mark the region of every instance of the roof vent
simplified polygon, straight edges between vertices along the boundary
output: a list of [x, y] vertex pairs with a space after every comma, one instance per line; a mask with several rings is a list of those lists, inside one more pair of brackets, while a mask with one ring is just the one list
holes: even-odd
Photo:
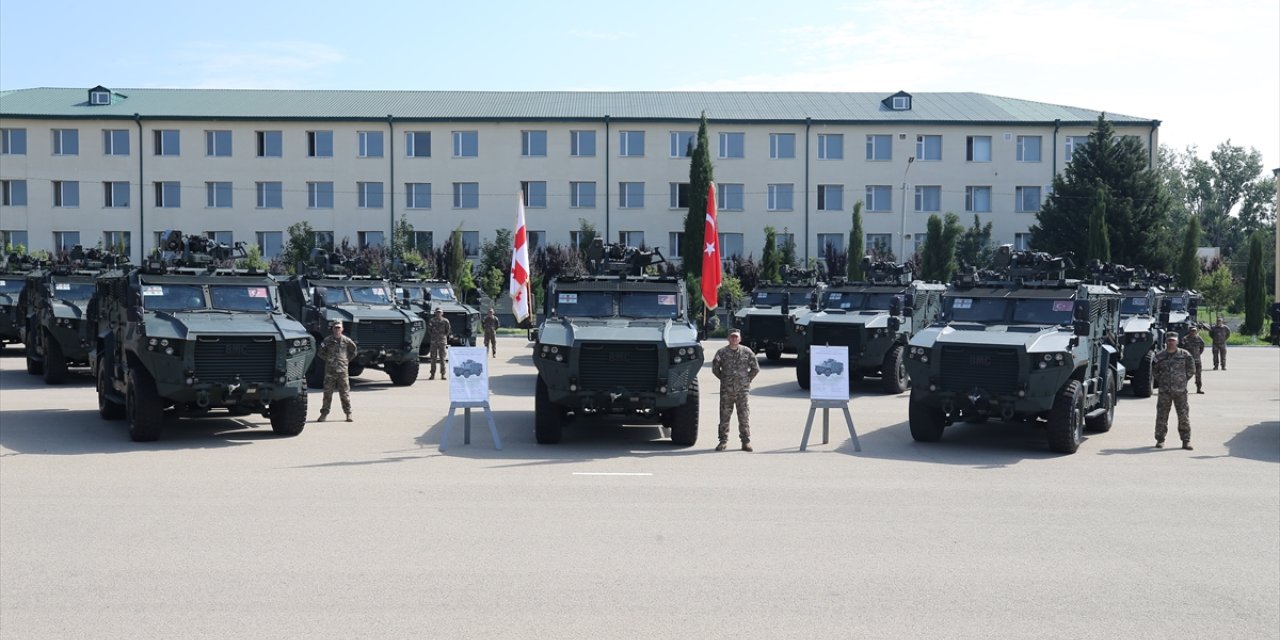
[[110, 105], [112, 101], [112, 94], [110, 90], [102, 86], [98, 86], [89, 90], [89, 104], [94, 106], [103, 105]]

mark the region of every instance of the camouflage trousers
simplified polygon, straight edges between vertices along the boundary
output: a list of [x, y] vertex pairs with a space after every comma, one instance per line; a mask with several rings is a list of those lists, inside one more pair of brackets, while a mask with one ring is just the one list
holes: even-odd
[[443, 342], [433, 343], [429, 344], [428, 356], [431, 362], [430, 376], [434, 376], [436, 372], [437, 364], [439, 365], [441, 375], [447, 377], [446, 360], [447, 345]]
[[736, 406], [740, 438], [743, 443], [750, 443], [750, 414], [747, 391], [740, 392], [722, 392], [720, 396], [718, 437], [721, 442], [727, 442], [729, 431], [729, 421]]
[[496, 354], [496, 333], [492, 332], [486, 331], [483, 338], [484, 346], [488, 352], [490, 349], [495, 356]]
[[1224, 370], [1226, 366], [1226, 345], [1218, 345], [1214, 344], [1212, 348], [1213, 365], [1214, 369], [1218, 369], [1220, 364]]
[[1176, 409], [1178, 420], [1178, 430], [1180, 438], [1183, 442], [1190, 442], [1191, 428], [1189, 413], [1188, 394], [1184, 392], [1180, 393], [1166, 393], [1162, 391], [1158, 397], [1156, 414], [1155, 435], [1156, 441], [1163, 442], [1168, 432], [1168, 423], [1171, 404]]
[[1197, 391], [1200, 391], [1202, 388], [1202, 364], [1201, 360], [1198, 356], [1195, 360], [1195, 380]]
[[341, 405], [345, 414], [350, 414], [352, 410], [350, 399], [350, 385], [348, 376], [346, 371], [338, 372], [327, 372], [325, 376], [321, 414], [325, 415], [329, 414], [333, 394], [335, 390], [338, 392]]

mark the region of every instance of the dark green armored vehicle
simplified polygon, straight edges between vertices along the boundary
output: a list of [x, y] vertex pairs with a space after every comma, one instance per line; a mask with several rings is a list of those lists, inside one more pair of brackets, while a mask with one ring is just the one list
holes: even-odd
[[0, 350], [11, 344], [21, 343], [25, 318], [20, 312], [20, 297], [24, 287], [26, 275], [39, 265], [27, 256], [14, 253], [4, 257], [3, 262], [0, 266]]
[[305, 374], [315, 355], [316, 343], [303, 327], [281, 310], [276, 281], [264, 273], [215, 266], [232, 258], [231, 249], [201, 236], [182, 237], [177, 231], [166, 236], [164, 253], [127, 272], [99, 276], [91, 306], [97, 315], [97, 336], [90, 357], [97, 384], [99, 411], [104, 419], [128, 418], [130, 438], [138, 442], [158, 439], [168, 408], [177, 417], [204, 417], [220, 409], [237, 416], [258, 413], [270, 419], [274, 432], [291, 437], [304, 430], [307, 408]]
[[538, 372], [535, 393], [535, 437], [540, 444], [561, 442], [564, 424], [570, 416], [615, 415], [648, 423], [660, 423], [675, 445], [690, 446], [697, 441], [699, 416], [699, 388], [697, 376], [704, 359], [697, 328], [688, 311], [688, 296], [682, 279], [640, 275], [646, 266], [664, 261], [660, 253], [619, 246], [605, 249], [609, 257], [599, 263], [599, 275], [558, 277], [548, 284], [542, 323], [534, 332], [534, 363]]
[[[425, 335], [425, 322], [405, 305], [393, 297], [394, 289], [388, 281], [368, 275], [352, 275], [342, 261], [334, 261], [322, 250], [318, 250], [310, 266], [301, 265], [302, 271], [279, 285], [284, 311], [303, 324], [318, 344], [330, 334], [330, 321], [343, 320], [345, 335], [357, 343], [359, 353], [349, 364], [349, 376], [359, 376], [367, 367], [385, 370], [395, 386], [411, 386], [419, 375], [419, 349]], [[323, 388], [325, 364], [317, 359], [307, 373], [307, 383], [312, 388]]]
[[810, 388], [810, 346], [848, 346], [852, 383], [866, 375], [879, 376], [882, 390], [887, 393], [901, 393], [909, 387], [909, 379], [905, 364], [906, 345], [912, 335], [935, 321], [940, 314], [945, 285], [913, 281], [909, 266], [883, 262], [873, 262], [868, 259], [863, 262], [868, 280], [859, 282], [834, 281], [819, 295], [812, 312], [797, 317], [795, 328], [799, 351], [796, 369], [797, 382], [802, 389]]
[[84, 250], [77, 245], [66, 260], [29, 273], [21, 296], [20, 313], [23, 317], [22, 336], [26, 346], [26, 363], [28, 374], [43, 375], [46, 384], [59, 384], [66, 381], [70, 366], [89, 366], [91, 350], [97, 334], [95, 311], [90, 304], [97, 277], [127, 262], [127, 258], [94, 249]]
[[937, 442], [946, 426], [960, 420], [979, 424], [990, 418], [1045, 423], [1050, 450], [1073, 454], [1081, 443], [1085, 428], [1102, 433], [1111, 428], [1117, 394], [1125, 373], [1117, 342], [1121, 296], [1112, 286], [1084, 284], [1064, 277], [1070, 259], [1029, 252], [1014, 252], [1007, 244], [997, 252], [993, 270], [979, 275], [970, 270], [955, 281], [945, 297], [943, 319], [913, 336], [907, 349], [907, 367], [913, 382], [909, 408], [910, 433], [917, 442]]
[[1173, 331], [1181, 338], [1186, 336], [1191, 326], [1199, 326], [1198, 311], [1201, 295], [1198, 291], [1190, 289], [1181, 290], [1171, 289], [1165, 295], [1160, 304], [1160, 321], [1166, 331]]
[[1163, 335], [1165, 330], [1158, 313], [1165, 295], [1164, 287], [1172, 282], [1172, 277], [1165, 274], [1153, 274], [1142, 268], [1128, 268], [1121, 264], [1090, 264], [1090, 278], [1094, 283], [1115, 285], [1122, 295], [1119, 337], [1123, 363], [1132, 394], [1136, 397], [1148, 397], [1153, 394], [1154, 386], [1152, 367], [1155, 354], [1164, 347]]
[[757, 353], [763, 352], [769, 361], [777, 362], [784, 353], [797, 353], [802, 340], [795, 334], [795, 324], [798, 316], [807, 313], [810, 303], [820, 294], [824, 287], [818, 280], [815, 270], [788, 270], [782, 283], [762, 283], [751, 292], [749, 301], [734, 314], [734, 326], [741, 331], [742, 343]]
[[[409, 307], [425, 322], [432, 318], [436, 309], [441, 309], [445, 318], [450, 322], [451, 329], [448, 343], [452, 346], [475, 346], [481, 331], [480, 325], [481, 317], [479, 310], [462, 302], [456, 294], [453, 285], [447, 280], [401, 278], [392, 280], [396, 299], [408, 303]], [[429, 349], [429, 340], [423, 340], [419, 352], [424, 357]]]

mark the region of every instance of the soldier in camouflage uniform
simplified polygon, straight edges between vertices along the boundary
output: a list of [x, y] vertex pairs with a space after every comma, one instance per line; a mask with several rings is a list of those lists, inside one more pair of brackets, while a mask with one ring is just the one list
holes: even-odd
[[1221, 317], [1219, 317], [1214, 326], [1209, 329], [1212, 345], [1213, 369], [1217, 371], [1220, 362], [1222, 370], [1226, 370], [1226, 348], [1231, 332]]
[[1195, 372], [1196, 394], [1203, 394], [1202, 385], [1202, 366], [1201, 359], [1205, 346], [1203, 339], [1199, 336], [1197, 327], [1193, 325], [1189, 328], [1187, 335], [1182, 339], [1182, 348], [1192, 355], [1195, 363]]
[[1178, 430], [1183, 449], [1190, 450], [1191, 425], [1189, 415], [1187, 384], [1196, 372], [1194, 358], [1187, 350], [1178, 348], [1178, 339], [1175, 332], [1168, 332], [1166, 336], [1166, 349], [1155, 356], [1152, 368], [1155, 383], [1159, 390], [1155, 428], [1156, 448], [1163, 448], [1163, 443], [1168, 430], [1168, 421], [1171, 404], [1175, 407], [1178, 415]]
[[740, 436], [743, 451], [753, 451], [750, 441], [749, 407], [748, 402], [751, 381], [757, 376], [760, 370], [756, 356], [749, 348], [740, 344], [741, 336], [739, 329], [732, 329], [729, 334], [729, 344], [716, 352], [712, 364], [712, 374], [720, 380], [719, 442], [715, 450], [720, 451], [726, 450], [729, 430], [729, 422], [735, 405], [737, 409]]
[[449, 322], [444, 316], [442, 309], [437, 308], [432, 318], [427, 324], [427, 329], [429, 344], [428, 356], [431, 361], [431, 371], [429, 379], [434, 379], [437, 365], [439, 366], [442, 379], [447, 379], [446, 358], [447, 341], [451, 331], [451, 326]]
[[337, 389], [347, 422], [352, 422], [352, 411], [349, 393], [350, 389], [348, 374], [350, 360], [356, 356], [358, 350], [355, 342], [343, 334], [343, 324], [341, 320], [333, 320], [331, 324], [332, 333], [322, 341], [316, 356], [325, 363], [325, 372], [322, 408], [318, 421], [324, 423], [329, 412], [333, 393]]
[[499, 321], [493, 308], [490, 308], [487, 315], [482, 321], [482, 327], [484, 335], [484, 345], [487, 350], [492, 350], [492, 354], [496, 356], [496, 330], [499, 326]]

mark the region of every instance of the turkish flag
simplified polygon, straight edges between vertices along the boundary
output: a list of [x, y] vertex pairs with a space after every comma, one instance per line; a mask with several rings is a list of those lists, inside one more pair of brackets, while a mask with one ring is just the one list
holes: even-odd
[[707, 310], [716, 310], [718, 301], [717, 292], [722, 280], [722, 267], [720, 256], [716, 214], [716, 195], [715, 186], [712, 182], [708, 188], [706, 214], [704, 232], [704, 242], [701, 287], [703, 300]]

